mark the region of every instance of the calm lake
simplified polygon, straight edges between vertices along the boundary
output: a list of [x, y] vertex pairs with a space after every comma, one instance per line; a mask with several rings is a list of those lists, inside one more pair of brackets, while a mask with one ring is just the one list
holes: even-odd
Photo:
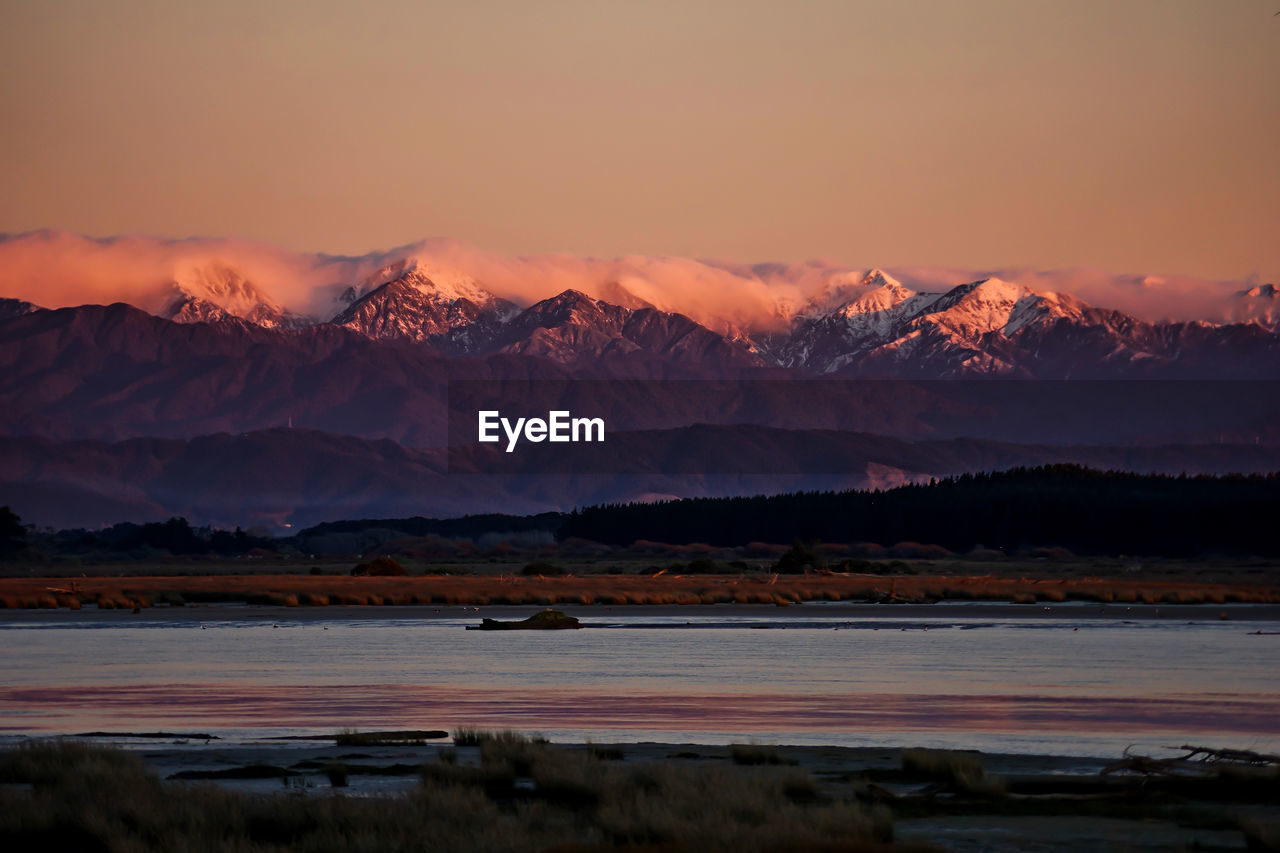
[[[340, 730], [481, 727], [513, 728], [564, 741], [719, 743], [747, 740], [790, 744], [909, 745], [1071, 755], [1116, 755], [1129, 743], [1148, 748], [1186, 743], [1280, 752], [1280, 647], [1280, 620], [1242, 605], [1159, 618], [1142, 608], [1065, 606], [1032, 616], [1014, 606], [936, 606], [922, 610], [814, 604], [788, 608], [572, 609], [591, 630], [540, 632], [465, 632], [482, 614], [469, 608], [344, 609], [188, 608], [167, 613], [24, 612], [0, 617], [0, 733], [11, 737], [82, 732], [199, 731], [234, 741]], [[526, 616], [493, 608], [482, 615]]]

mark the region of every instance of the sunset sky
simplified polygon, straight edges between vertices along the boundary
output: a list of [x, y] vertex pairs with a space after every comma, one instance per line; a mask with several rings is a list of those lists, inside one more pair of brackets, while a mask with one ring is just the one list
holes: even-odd
[[274, 243], [292, 250], [360, 253], [442, 235], [505, 253], [645, 254], [792, 261], [821, 257], [848, 264], [1067, 267], [1268, 281], [1280, 279], [1280, 5], [1276, 0], [1063, 0], [700, 2], [344, 2], [4, 0], [0, 4], [0, 167], [0, 233], [54, 227], [91, 235], [230, 236]]

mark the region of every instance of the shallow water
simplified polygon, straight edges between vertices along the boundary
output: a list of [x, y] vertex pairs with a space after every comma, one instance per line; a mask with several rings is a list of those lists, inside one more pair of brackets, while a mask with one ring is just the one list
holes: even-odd
[[84, 612], [0, 620], [0, 733], [17, 736], [94, 731], [201, 731], [238, 741], [276, 735], [330, 732], [340, 729], [510, 727], [566, 740], [720, 743], [743, 740], [848, 745], [918, 745], [1014, 752], [1114, 755], [1131, 743], [1146, 748], [1185, 743], [1280, 752], [1280, 637], [1252, 633], [1280, 630], [1280, 621], [1219, 621], [1217, 608], [1195, 619], [1096, 619], [1077, 608], [1061, 608], [1049, 617], [953, 606], [904, 617], [805, 605], [777, 611], [653, 615], [641, 608], [582, 617], [597, 630], [542, 632], [468, 632], [481, 614], [458, 608], [424, 619], [420, 615], [368, 616], [251, 608], [206, 608], [133, 617]]

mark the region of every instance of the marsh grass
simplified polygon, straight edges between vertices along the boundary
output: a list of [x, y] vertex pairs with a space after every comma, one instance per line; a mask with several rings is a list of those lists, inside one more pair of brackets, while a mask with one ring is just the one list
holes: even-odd
[[[276, 794], [248, 794], [206, 785], [161, 783], [136, 757], [118, 750], [62, 742], [29, 745], [0, 751], [0, 780], [27, 784], [0, 786], [0, 846], [7, 850], [240, 851], [466, 851], [593, 850], [649, 845], [672, 851], [853, 850], [892, 838], [887, 813], [846, 800], [823, 800], [809, 775], [793, 768], [597, 761], [581, 750], [561, 749], [504, 732], [493, 738], [475, 733], [483, 751], [479, 767], [428, 762], [416, 791], [398, 796], [350, 797], [321, 788], [292, 789]], [[514, 755], [528, 762], [526, 784], [517, 785], [511, 764]], [[326, 770], [335, 786], [347, 771], [334, 767]]]
[[795, 761], [786, 757], [777, 748], [753, 743], [747, 744], [731, 744], [729, 748], [731, 761], [735, 764], [747, 766], [766, 765], [796, 765]]
[[587, 755], [598, 761], [620, 761], [625, 760], [625, 753], [621, 746], [597, 744], [587, 739], [586, 746]]
[[505, 745], [521, 748], [530, 743], [541, 745], [548, 743], [545, 739], [538, 736], [528, 736], [510, 729], [498, 730], [489, 730], [477, 728], [464, 727], [454, 730], [451, 734], [454, 746], [484, 747], [488, 745], [492, 748], [501, 748]]
[[1239, 827], [1245, 838], [1248, 850], [1269, 851], [1280, 850], [1280, 819], [1254, 815], [1250, 815], [1240, 818]]
[[925, 778], [942, 786], [952, 792], [971, 796], [999, 798], [1007, 792], [1003, 780], [988, 775], [977, 757], [968, 753], [945, 750], [910, 749], [902, 751], [902, 770], [908, 774]]
[[323, 771], [333, 788], [344, 788], [348, 786], [349, 768], [344, 764], [340, 762], [334, 762], [324, 766]]
[[[1006, 600], [1059, 602], [1077, 600], [1104, 602], [1164, 604], [1280, 603], [1280, 589], [1261, 576], [1252, 583], [1213, 583], [1186, 576], [1181, 579], [1079, 576], [1043, 578], [915, 574], [920, 567], [897, 562], [846, 561], [835, 574], [788, 575], [687, 573], [687, 563], [656, 577], [650, 574], [478, 575], [440, 574], [403, 576], [289, 575], [221, 575], [173, 577], [94, 577], [81, 580], [76, 595], [50, 596], [47, 578], [0, 578], [0, 607], [20, 609], [95, 603], [102, 609], [146, 608], [153, 604], [243, 602], [280, 606], [422, 604], [475, 606], [499, 602], [514, 606], [560, 604], [645, 605], [688, 605], [714, 603], [781, 604], [815, 600], [845, 601]], [[716, 571], [727, 571], [725, 564], [715, 563]]]
[[[479, 766], [436, 763], [423, 766], [424, 784], [433, 788], [461, 787], [484, 790], [486, 798], [518, 813], [533, 815], [571, 814], [576, 816], [579, 843], [591, 846], [567, 849], [655, 848], [665, 850], [742, 850], [855, 849], [854, 845], [891, 839], [891, 826], [887, 811], [865, 808], [851, 799], [837, 801], [823, 797], [811, 774], [765, 761], [753, 767], [655, 762], [601, 761], [597, 750], [566, 750], [510, 732], [485, 733], [470, 731], [464, 741], [481, 747]], [[768, 747], [751, 746], [758, 754], [769, 754]]]

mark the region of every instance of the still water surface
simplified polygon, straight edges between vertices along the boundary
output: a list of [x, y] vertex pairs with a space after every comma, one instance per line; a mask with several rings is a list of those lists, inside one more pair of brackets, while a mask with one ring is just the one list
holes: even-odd
[[650, 611], [583, 615], [594, 630], [543, 632], [465, 632], [481, 615], [455, 608], [425, 619], [411, 613], [383, 616], [217, 607], [168, 617], [87, 613], [0, 620], [0, 734], [11, 736], [99, 731], [202, 731], [235, 740], [342, 729], [509, 727], [567, 740], [721, 743], [749, 739], [781, 743], [926, 746], [1113, 756], [1130, 743], [1145, 747], [1189, 743], [1280, 752], [1280, 638], [1278, 621], [1219, 621], [1217, 609], [1198, 619], [1099, 620], [1063, 607], [1050, 618], [1023, 618], [1015, 612], [968, 616], [964, 607], [941, 608], [922, 619], [804, 605], [784, 612], [649, 615]]

